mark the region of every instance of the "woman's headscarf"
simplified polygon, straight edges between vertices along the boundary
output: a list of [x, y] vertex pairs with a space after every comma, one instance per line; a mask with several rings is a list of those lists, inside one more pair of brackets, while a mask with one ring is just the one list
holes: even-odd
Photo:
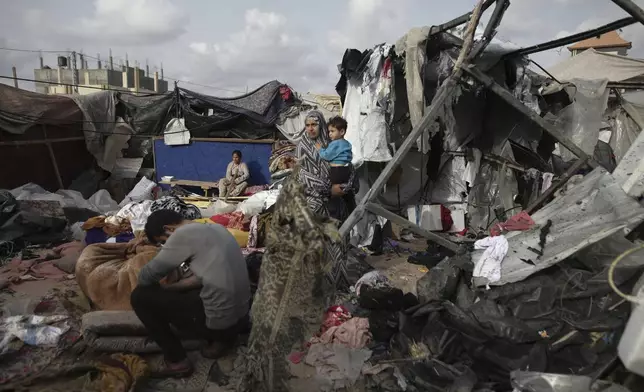
[[329, 179], [329, 164], [321, 158], [315, 144], [320, 143], [324, 148], [328, 145], [330, 141], [326, 122], [322, 113], [313, 109], [307, 116], [305, 121], [312, 119], [318, 122], [319, 130], [318, 137], [313, 140], [305, 130], [298, 144], [297, 153], [300, 167], [299, 174], [299, 181], [305, 185], [309, 205], [312, 210], [317, 213], [324, 213], [326, 200], [329, 198], [329, 193], [331, 185]]

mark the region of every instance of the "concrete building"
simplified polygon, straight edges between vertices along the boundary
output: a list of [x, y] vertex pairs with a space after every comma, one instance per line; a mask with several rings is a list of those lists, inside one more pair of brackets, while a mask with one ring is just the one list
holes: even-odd
[[[168, 91], [168, 82], [163, 79], [163, 69], [159, 78], [159, 72], [155, 72], [150, 76], [147, 70], [125, 66], [114, 66], [113, 69], [103, 68], [87, 69], [81, 60], [77, 72], [78, 94], [89, 94], [95, 92], [99, 89], [107, 89], [129, 91], [142, 94], [151, 93], [162, 93]], [[68, 66], [64, 67], [52, 68], [42, 66], [34, 71], [35, 87], [37, 92], [45, 94], [71, 94], [73, 90], [74, 79], [73, 70]]]
[[578, 42], [568, 48], [572, 56], [578, 55], [584, 51], [591, 48], [598, 52], [625, 56], [628, 54], [628, 50], [632, 48], [632, 43], [623, 39], [618, 33], [617, 31], [612, 31], [601, 35]]

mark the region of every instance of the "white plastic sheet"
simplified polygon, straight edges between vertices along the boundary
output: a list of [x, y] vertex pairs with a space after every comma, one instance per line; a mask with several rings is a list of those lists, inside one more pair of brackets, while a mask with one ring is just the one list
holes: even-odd
[[190, 132], [185, 125], [185, 118], [172, 118], [168, 123], [164, 131], [164, 141], [166, 145], [185, 145], [190, 143], [190, 139], [191, 135]]
[[132, 202], [136, 202], [146, 200], [152, 200], [152, 192], [157, 183], [150, 180], [145, 177], [143, 177], [128, 194], [119, 205], [122, 207]]

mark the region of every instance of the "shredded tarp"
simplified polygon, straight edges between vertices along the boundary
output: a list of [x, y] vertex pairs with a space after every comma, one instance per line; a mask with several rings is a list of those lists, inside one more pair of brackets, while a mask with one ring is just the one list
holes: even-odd
[[299, 102], [289, 87], [278, 81], [274, 80], [247, 94], [230, 98], [209, 96], [185, 89], [180, 88], [181, 109], [186, 120], [186, 125], [191, 131], [194, 138], [200, 134], [212, 137], [235, 137], [249, 139], [272, 137], [275, 128], [273, 127], [280, 113]]
[[[597, 80], [590, 80], [574, 79], [572, 82], [576, 88], [572, 103], [559, 112], [555, 115], [549, 114], [544, 118], [549, 121], [557, 128], [562, 130], [565, 136], [571, 139], [574, 144], [580, 147], [583, 151], [592, 156], [599, 136], [600, 128], [602, 124], [603, 116], [607, 107], [608, 97], [610, 91], [607, 87], [608, 81], [606, 78]], [[564, 161], [570, 161], [576, 157], [573, 153], [560, 146], [560, 155]]]
[[570, 81], [574, 79], [597, 80], [607, 79], [610, 82], [620, 82], [635, 78], [641, 78], [644, 74], [644, 61], [629, 57], [600, 52], [591, 48], [581, 53], [566, 60], [548, 69], [551, 75], [559, 81]]
[[23, 134], [35, 124], [52, 125], [79, 125], [83, 118], [82, 112], [72, 99], [65, 96], [40, 94], [0, 84], [0, 129], [15, 134]]
[[[637, 201], [626, 195], [617, 179], [602, 168], [596, 168], [583, 179], [579, 184], [532, 215], [535, 225], [530, 231], [508, 233], [509, 251], [502, 263], [500, 280], [492, 285], [501, 285], [520, 281], [537, 272], [554, 265], [580, 250], [623, 229], [644, 221], [644, 209]], [[471, 260], [479, 260], [483, 251], [473, 251]], [[545, 245], [540, 246], [541, 237], [545, 237]], [[486, 284], [475, 280], [476, 284]]]

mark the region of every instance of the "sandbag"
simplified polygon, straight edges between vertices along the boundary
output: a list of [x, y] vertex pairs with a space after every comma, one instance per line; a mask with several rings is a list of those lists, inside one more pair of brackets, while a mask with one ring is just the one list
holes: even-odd
[[90, 245], [83, 250], [77, 263], [75, 271], [77, 281], [84, 294], [89, 298], [98, 310], [131, 310], [130, 296], [138, 281], [138, 275], [142, 267], [155, 257], [158, 252], [159, 248], [149, 245], [133, 246], [136, 239], [128, 243], [102, 243]]

